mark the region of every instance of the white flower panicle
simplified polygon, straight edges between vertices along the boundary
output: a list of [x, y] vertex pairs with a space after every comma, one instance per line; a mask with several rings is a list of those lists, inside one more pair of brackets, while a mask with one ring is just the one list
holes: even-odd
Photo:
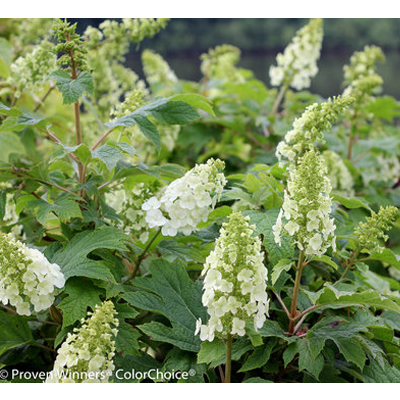
[[62, 288], [65, 283], [65, 278], [57, 264], [51, 264], [39, 250], [35, 249], [29, 248], [19, 241], [15, 240], [11, 234], [0, 234], [0, 301], [5, 305], [9, 304], [15, 307], [18, 314], [27, 316], [31, 315], [32, 311], [38, 312], [50, 308], [54, 301], [56, 288]]
[[256, 329], [261, 328], [268, 315], [269, 301], [266, 289], [266, 284], [268, 277], [267, 270], [263, 264], [264, 256], [261, 250], [261, 242], [259, 238], [253, 236], [255, 226], [248, 223], [250, 217], [244, 217], [239, 211], [229, 215], [229, 221], [223, 224], [215, 248], [206, 259], [203, 272], [204, 278], [204, 290], [202, 301], [207, 310], [210, 317], [206, 325], [202, 324], [201, 318], [197, 323], [195, 335], [199, 334], [202, 341], [213, 341], [215, 336], [225, 339], [227, 335], [245, 336], [245, 324], [251, 321]]
[[323, 26], [322, 19], [312, 19], [309, 23], [298, 31], [290, 44], [285, 48], [284, 52], [277, 55], [277, 66], [271, 66], [269, 72], [272, 86], [286, 85], [298, 90], [310, 87], [312, 78], [316, 76], [318, 72], [317, 62], [320, 56], [323, 36]]
[[121, 219], [117, 221], [112, 222], [115, 226], [139, 240], [143, 243], [147, 242], [149, 235], [149, 226], [145, 218], [147, 213], [142, 208], [142, 204], [157, 193], [159, 189], [159, 185], [158, 182], [150, 183], [139, 182], [141, 183], [136, 183], [132, 190], [124, 189], [114, 190], [105, 194], [106, 203], [115, 210]]
[[34, 47], [32, 51], [16, 59], [10, 68], [11, 72], [7, 82], [11, 85], [15, 87], [16, 91], [15, 93], [16, 97], [20, 97], [23, 91], [40, 92], [49, 82], [49, 75], [57, 69], [57, 57], [53, 50], [54, 45], [48, 41], [43, 41], [42, 43]]
[[313, 149], [315, 146], [314, 142], [323, 141], [323, 132], [330, 129], [332, 125], [339, 117], [343, 110], [347, 108], [354, 100], [350, 97], [346, 96], [342, 97], [338, 96], [321, 103], [315, 103], [307, 107], [301, 116], [295, 119], [292, 130], [288, 131], [283, 140], [277, 145], [276, 155], [282, 167], [285, 163], [289, 164], [289, 170], [297, 163], [297, 159], [306, 151]]
[[75, 328], [73, 334], [69, 333], [65, 341], [58, 350], [58, 354], [53, 369], [44, 383], [107, 383], [114, 369], [113, 358], [115, 354], [115, 338], [118, 332], [117, 329], [119, 321], [115, 316], [117, 313], [111, 301], [105, 301], [101, 306], [97, 305], [94, 312], [88, 312], [88, 318], [80, 320], [82, 324], [80, 328]]
[[397, 155], [384, 153], [380, 153], [380, 154], [374, 157], [374, 163], [371, 165], [369, 162], [362, 170], [362, 174], [363, 180], [365, 185], [369, 185], [372, 181], [379, 182], [384, 182], [387, 184], [393, 185], [397, 180], [399, 176], [400, 167], [400, 163]]
[[195, 231], [199, 223], [207, 220], [209, 214], [214, 208], [222, 193], [226, 180], [222, 172], [224, 165], [224, 161], [209, 159], [206, 164], [199, 164], [189, 171], [181, 178], [177, 179], [161, 190], [159, 196], [154, 196], [149, 199], [142, 205], [142, 209], [146, 212], [146, 220], [150, 228], [161, 227], [163, 236], [175, 236], [178, 232], [188, 235]]
[[350, 64], [343, 67], [345, 80], [345, 85], [351, 85], [354, 81], [371, 76], [376, 75], [376, 62], [385, 62], [385, 57], [380, 47], [372, 45], [373, 46], [365, 46], [363, 51], [358, 51], [353, 54], [350, 59]]
[[142, 58], [143, 70], [146, 77], [147, 82], [152, 86], [159, 85], [163, 85], [168, 86], [177, 82], [178, 80], [175, 74], [171, 69], [167, 62], [158, 54], [152, 51], [145, 49], [142, 54]]
[[322, 153], [327, 169], [327, 175], [330, 181], [332, 187], [332, 191], [335, 193], [345, 197], [354, 197], [354, 181], [352, 176], [341, 157], [335, 152], [330, 150], [327, 150]]
[[332, 202], [330, 197], [331, 185], [327, 175], [326, 166], [322, 157], [313, 150], [311, 150], [304, 155], [299, 161], [299, 166], [290, 172], [287, 188], [284, 193], [284, 200], [283, 205], [273, 229], [275, 241], [278, 245], [281, 245], [281, 236], [283, 231], [291, 236], [300, 250], [304, 250], [305, 254], [310, 256], [313, 255], [319, 256], [324, 254], [329, 247], [336, 249], [336, 239], [334, 235], [335, 228], [334, 219], [330, 217]]

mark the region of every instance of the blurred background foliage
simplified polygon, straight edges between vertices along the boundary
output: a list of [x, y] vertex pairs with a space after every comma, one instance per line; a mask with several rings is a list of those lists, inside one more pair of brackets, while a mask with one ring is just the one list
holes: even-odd
[[[140, 54], [142, 49], [149, 48], [161, 54], [168, 62], [179, 78], [196, 81], [200, 79], [199, 59], [200, 55], [216, 45], [229, 44], [239, 47], [242, 52], [240, 66], [254, 71], [256, 77], [269, 84], [268, 69], [275, 61], [276, 54], [284, 49], [299, 28], [307, 23], [307, 19], [271, 19], [267, 18], [251, 19], [218, 19], [202, 19], [171, 19], [162, 35], [157, 35], [151, 39], [146, 39], [139, 48], [132, 47], [126, 62], [142, 77]], [[343, 72], [341, 67], [347, 63], [352, 53], [368, 44], [378, 45], [385, 51], [386, 62], [378, 66], [378, 72], [384, 79], [384, 92], [400, 98], [400, 85], [397, 84], [400, 61], [400, 19], [348, 19], [324, 19], [324, 42], [319, 66], [320, 72], [314, 80], [310, 90], [326, 97], [342, 93]], [[79, 21], [78, 28], [83, 31], [87, 25], [98, 26], [103, 19], [71, 19], [71, 21]]]
[[[307, 23], [307, 19], [260, 18], [256, 19], [246, 18], [215, 18], [203, 19], [199, 18], [183, 19], [172, 18], [161, 35], [143, 41], [139, 47], [133, 45], [125, 63], [143, 77], [140, 55], [143, 49], [153, 49], [164, 57], [180, 79], [193, 80], [198, 81], [201, 77], [199, 58], [201, 54], [218, 45], [231, 44], [241, 49], [242, 54], [239, 66], [254, 71], [256, 77], [269, 85], [269, 77], [268, 73], [270, 65], [275, 63], [276, 54], [284, 49], [299, 28]], [[383, 91], [400, 99], [400, 85], [397, 84], [398, 68], [400, 64], [400, 19], [355, 19], [347, 18], [339, 19], [329, 18], [324, 20], [324, 37], [322, 53], [319, 63], [319, 74], [314, 78], [310, 90], [326, 97], [342, 93], [343, 72], [342, 65], [347, 64], [352, 53], [368, 44], [375, 44], [385, 50], [386, 62], [378, 66], [378, 72], [384, 79]], [[97, 27], [105, 19], [70, 18], [70, 22], [78, 22], [78, 31], [82, 34], [88, 25]], [[3, 34], [0, 20], [0, 34]]]

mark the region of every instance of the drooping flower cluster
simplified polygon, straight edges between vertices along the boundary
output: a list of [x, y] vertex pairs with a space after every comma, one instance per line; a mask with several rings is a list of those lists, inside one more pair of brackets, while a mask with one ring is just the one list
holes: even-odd
[[201, 221], [206, 221], [209, 214], [214, 208], [222, 193], [223, 188], [226, 183], [226, 179], [221, 171], [224, 169], [224, 162], [218, 159], [217, 160], [209, 159], [206, 164], [199, 164], [185, 174], [183, 177], [176, 180], [160, 191], [159, 195], [152, 197], [143, 204], [142, 209], [146, 211], [146, 220], [150, 228], [161, 227], [163, 236], [174, 236], [179, 232], [188, 235], [193, 232]]
[[199, 334], [202, 341], [213, 341], [215, 336], [225, 339], [228, 334], [233, 335], [244, 336], [246, 323], [253, 322], [255, 330], [261, 328], [268, 315], [269, 301], [266, 289], [266, 284], [268, 277], [267, 270], [263, 264], [264, 256], [261, 250], [261, 242], [259, 238], [253, 236], [255, 226], [249, 225], [249, 217], [244, 217], [239, 211], [229, 215], [229, 221], [223, 224], [213, 252], [207, 257], [202, 274], [204, 278], [204, 290], [202, 301], [207, 310], [210, 317], [207, 324], [203, 325], [201, 320], [198, 320], [195, 335]]
[[309, 23], [298, 31], [290, 44], [285, 48], [284, 52], [277, 55], [277, 66], [271, 66], [269, 72], [272, 86], [279, 86], [284, 85], [292, 87], [297, 90], [301, 90], [307, 88], [311, 85], [311, 78], [315, 77], [318, 72], [317, 62], [320, 56], [323, 36], [323, 24], [321, 19], [312, 19]]
[[315, 103], [306, 108], [302, 115], [294, 121], [292, 130], [288, 131], [284, 139], [277, 145], [276, 155], [282, 166], [285, 163], [289, 163], [289, 170], [291, 169], [291, 165], [296, 164], [297, 160], [304, 152], [314, 148], [314, 142], [323, 141], [323, 132], [330, 129], [332, 125], [339, 117], [343, 110], [347, 108], [354, 100], [350, 97], [342, 97], [338, 96], [323, 103]]
[[138, 43], [142, 41], [146, 38], [151, 38], [165, 28], [169, 19], [163, 18], [143, 18], [137, 19], [123, 18], [121, 22], [114, 20], [105, 20], [99, 25], [99, 29], [89, 26], [84, 35], [86, 39], [89, 49], [97, 49], [104, 46], [107, 49], [109, 57], [123, 62], [123, 57], [129, 50], [129, 43]]
[[369, 252], [376, 252], [381, 253], [384, 249], [380, 243], [381, 240], [385, 241], [389, 239], [385, 232], [391, 228], [398, 216], [398, 210], [396, 207], [392, 206], [383, 207], [381, 206], [378, 213], [372, 211], [370, 217], [367, 217], [365, 222], [360, 222], [355, 231], [355, 235], [357, 238], [357, 245], [362, 250], [366, 250]]
[[201, 56], [202, 63], [201, 64], [201, 72], [210, 79], [219, 79], [231, 81], [241, 82], [245, 81], [243, 77], [240, 73], [236, 66], [240, 59], [241, 53], [237, 47], [225, 44], [223, 45], [217, 46]]
[[33, 311], [38, 312], [47, 309], [53, 304], [55, 297], [55, 288], [62, 288], [65, 283], [65, 278], [57, 264], [51, 264], [39, 250], [35, 249], [29, 248], [19, 241], [15, 240], [11, 234], [0, 234], [0, 301], [5, 305], [9, 304], [15, 307], [18, 314], [30, 316]]
[[106, 301], [100, 306], [96, 305], [95, 312], [88, 312], [88, 318], [80, 320], [82, 324], [80, 328], [75, 328], [73, 334], [69, 333], [66, 340], [59, 349], [57, 357], [53, 369], [46, 380], [46, 383], [107, 383], [114, 369], [113, 358], [115, 354], [115, 338], [118, 332], [117, 329], [119, 321], [115, 316], [117, 313], [111, 301]]
[[49, 80], [48, 76], [57, 69], [57, 57], [53, 51], [54, 45], [47, 41], [43, 41], [38, 45], [34, 47], [32, 51], [16, 59], [11, 65], [11, 73], [7, 80], [7, 83], [15, 88], [15, 96], [20, 97], [23, 91], [37, 93], [43, 90], [44, 87], [49, 84]]
[[332, 202], [330, 197], [331, 185], [327, 175], [326, 166], [322, 157], [315, 150], [311, 150], [300, 158], [298, 166], [290, 172], [287, 188], [284, 193], [284, 201], [275, 225], [273, 227], [275, 242], [281, 246], [281, 235], [283, 230], [292, 236], [298, 248], [304, 251], [306, 255], [323, 255], [329, 247], [336, 249], [336, 245], [334, 233], [335, 229], [334, 220], [330, 215]]
[[381, 49], [377, 46], [371, 45], [373, 46], [365, 46], [363, 51], [356, 52], [351, 56], [350, 60], [350, 64], [343, 67], [344, 71], [345, 83], [347, 85], [351, 85], [355, 81], [366, 77], [371, 76], [376, 74], [376, 62], [384, 62], [385, 58], [384, 54]]
[[143, 71], [145, 75], [147, 82], [152, 86], [161, 85], [168, 86], [178, 81], [175, 73], [171, 69], [167, 62], [158, 54], [150, 50], [143, 50], [142, 57]]
[[335, 152], [330, 150], [325, 150], [322, 154], [326, 164], [328, 177], [330, 181], [332, 187], [332, 191], [335, 193], [345, 197], [354, 197], [354, 181], [352, 176], [341, 157]]
[[365, 46], [364, 50], [360, 52], [355, 52], [350, 59], [350, 64], [344, 66], [344, 83], [346, 87], [342, 95], [351, 95], [355, 99], [353, 106], [348, 111], [350, 119], [353, 120], [353, 125], [357, 124], [356, 120], [373, 120], [374, 116], [368, 109], [369, 105], [376, 101], [374, 96], [380, 91], [384, 80], [376, 72], [376, 63], [385, 61], [385, 57], [381, 49], [376, 46]]
[[126, 233], [130, 235], [144, 243], [148, 240], [149, 234], [149, 226], [145, 219], [146, 213], [142, 208], [142, 204], [157, 193], [160, 188], [158, 182], [152, 183], [145, 183], [141, 182], [135, 184], [131, 191], [125, 188], [113, 191], [105, 194], [106, 202], [110, 207], [112, 207], [121, 218], [121, 220], [115, 222], [115, 225]]
[[10, 24], [11, 32], [9, 40], [12, 44], [15, 50], [15, 53], [19, 55], [29, 52], [43, 39], [50, 39], [52, 33], [53, 19], [51, 18], [13, 18], [6, 21]]

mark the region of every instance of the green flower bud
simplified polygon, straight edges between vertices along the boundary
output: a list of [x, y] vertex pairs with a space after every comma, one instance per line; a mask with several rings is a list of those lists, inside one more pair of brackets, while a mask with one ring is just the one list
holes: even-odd
[[367, 217], [365, 222], [360, 222], [354, 233], [357, 238], [358, 243], [357, 243], [360, 250], [366, 250], [369, 252], [376, 252], [380, 253], [385, 249], [380, 244], [380, 240], [388, 241], [388, 237], [385, 232], [391, 228], [398, 216], [398, 210], [396, 207], [392, 206], [383, 207], [381, 206], [378, 213], [372, 212], [370, 217]]

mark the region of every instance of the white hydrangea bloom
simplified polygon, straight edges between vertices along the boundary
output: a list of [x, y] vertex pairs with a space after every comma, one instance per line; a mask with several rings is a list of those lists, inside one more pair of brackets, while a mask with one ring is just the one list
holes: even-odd
[[146, 221], [146, 211], [142, 207], [143, 204], [157, 193], [159, 189], [159, 182], [150, 182], [146, 183], [142, 182], [140, 183], [136, 183], [132, 190], [124, 189], [114, 190], [105, 194], [106, 203], [115, 210], [118, 215], [120, 216], [121, 220], [112, 222], [115, 226], [139, 240], [143, 243], [146, 243], [149, 237], [149, 231], [150, 227]]
[[354, 197], [354, 181], [352, 176], [341, 157], [336, 153], [330, 150], [327, 150], [322, 153], [327, 169], [327, 175], [331, 183], [332, 191], [336, 193], [345, 197]]
[[315, 255], [318, 256], [323, 255], [329, 247], [336, 249], [336, 244], [334, 219], [330, 217], [332, 202], [330, 197], [331, 189], [331, 184], [327, 175], [326, 166], [322, 157], [312, 149], [299, 159], [299, 165], [290, 172], [287, 188], [284, 193], [284, 201], [276, 222], [273, 228], [274, 237], [277, 244], [281, 246], [281, 233], [285, 232], [294, 238], [295, 242], [300, 250], [304, 250], [305, 254], [309, 256]]
[[362, 168], [362, 174], [363, 180], [365, 185], [369, 185], [373, 181], [379, 182], [384, 182], [391, 185], [395, 183], [399, 177], [400, 165], [399, 158], [395, 155], [383, 153], [381, 153], [377, 156], [375, 156], [373, 164], [370, 164]]
[[215, 248], [206, 259], [203, 272], [204, 278], [204, 291], [202, 299], [203, 305], [206, 306], [210, 317], [207, 324], [203, 325], [201, 320], [197, 321], [195, 336], [199, 334], [202, 341], [213, 341], [216, 336], [223, 338], [228, 334], [242, 336], [246, 333], [245, 328], [246, 322], [253, 322], [255, 329], [261, 328], [268, 314], [269, 301], [266, 289], [266, 284], [268, 277], [268, 273], [263, 263], [264, 256], [261, 250], [261, 240], [253, 235], [255, 227], [248, 224], [249, 217], [244, 217], [239, 211], [230, 215], [229, 222], [223, 224]]
[[179, 232], [188, 235], [193, 232], [201, 221], [206, 221], [211, 210], [214, 208], [222, 193], [223, 188], [226, 183], [224, 175], [218, 171], [224, 169], [224, 165], [223, 161], [210, 159], [206, 164], [197, 165], [182, 177], [174, 181], [160, 191], [159, 195], [151, 198], [142, 205], [142, 209], [146, 212], [146, 220], [150, 228], [161, 227], [163, 236], [175, 236]]
[[112, 301], [106, 301], [100, 306], [96, 305], [95, 312], [88, 312], [88, 318], [81, 320], [82, 326], [79, 328], [75, 328], [73, 334], [69, 333], [66, 340], [59, 349], [58, 354], [53, 369], [44, 383], [107, 383], [114, 369], [113, 358], [115, 354], [115, 338], [118, 332], [117, 329], [119, 321], [115, 318], [116, 312]]
[[65, 278], [57, 264], [51, 264], [41, 252], [36, 249], [29, 248], [19, 241], [15, 240], [11, 234], [5, 235], [1, 233], [0, 240], [0, 301], [5, 305], [9, 304], [15, 307], [18, 314], [30, 316], [33, 310], [37, 312], [50, 308], [54, 301], [55, 297], [55, 288], [62, 288], [65, 283]]
[[310, 87], [311, 83], [311, 78], [315, 77], [318, 72], [317, 62], [320, 56], [323, 36], [322, 19], [312, 19], [310, 23], [299, 30], [293, 40], [285, 49], [283, 53], [279, 53], [276, 58], [277, 66], [271, 66], [269, 72], [272, 86], [278, 86], [285, 84], [292, 87], [297, 90], [301, 90]]

